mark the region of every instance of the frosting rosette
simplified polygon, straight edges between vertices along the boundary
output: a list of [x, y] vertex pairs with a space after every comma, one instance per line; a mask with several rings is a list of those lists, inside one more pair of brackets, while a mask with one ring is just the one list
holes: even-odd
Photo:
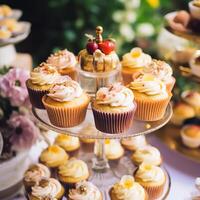
[[49, 56], [46, 62], [54, 66], [59, 69], [61, 69], [73, 67], [75, 66], [77, 62], [74, 54], [66, 49], [62, 50], [61, 50]]
[[53, 99], [60, 102], [66, 102], [74, 100], [76, 98], [80, 97], [82, 95], [83, 91], [79, 84], [76, 81], [70, 80], [63, 83], [64, 84], [59, 84], [55, 85], [52, 87], [47, 95]]
[[100, 88], [97, 92], [96, 94], [96, 98], [97, 104], [109, 105], [113, 107], [123, 106], [127, 107], [129, 106], [133, 106], [133, 104], [134, 96], [132, 91], [124, 86], [123, 86], [119, 83], [118, 83], [111, 85], [109, 88], [105, 87]]
[[141, 68], [145, 67], [151, 63], [152, 59], [150, 55], [144, 53], [141, 48], [135, 47], [137, 48], [133, 48], [130, 52], [125, 54], [122, 59], [122, 65], [123, 67], [134, 68]]
[[86, 181], [82, 181], [82, 182], [76, 184], [76, 188], [75, 189], [71, 189], [69, 192], [69, 196], [70, 200], [101, 200], [102, 198], [101, 192], [99, 190], [95, 185], [91, 183]]

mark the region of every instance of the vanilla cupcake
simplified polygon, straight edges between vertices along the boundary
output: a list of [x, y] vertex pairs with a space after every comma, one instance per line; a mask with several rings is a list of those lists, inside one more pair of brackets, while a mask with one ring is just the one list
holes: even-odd
[[133, 79], [132, 78], [135, 73], [142, 72], [143, 69], [152, 62], [152, 59], [150, 55], [144, 53], [141, 48], [135, 47], [137, 48], [133, 48], [130, 52], [125, 54], [122, 58], [121, 65], [122, 63], [122, 74], [124, 85], [126, 85], [130, 83]]
[[23, 183], [27, 192], [28, 191], [30, 190], [32, 186], [39, 184], [40, 181], [44, 178], [50, 178], [51, 173], [50, 172], [50, 171], [45, 165], [38, 163], [37, 164], [31, 165], [28, 170], [27, 169], [24, 175], [23, 182]]
[[165, 83], [168, 92], [171, 92], [174, 86], [176, 80], [175, 79], [172, 75], [173, 72], [171, 67], [170, 66], [170, 65], [163, 61], [159, 60], [152, 59], [154, 60], [153, 61], [143, 69], [143, 73], [148, 74], [150, 74], [154, 76]]
[[29, 200], [44, 200], [48, 199], [59, 200], [63, 197], [64, 193], [64, 189], [60, 183], [60, 182], [53, 178], [48, 178], [50, 179], [42, 179], [39, 183], [39, 184], [32, 187], [31, 189], [31, 193], [29, 195], [28, 193]]
[[138, 149], [132, 154], [131, 158], [134, 163], [134, 164], [139, 165], [144, 162], [149, 164], [156, 165], [160, 165], [162, 162], [162, 160], [160, 152], [158, 149], [150, 145], [147, 145]]
[[147, 145], [147, 143], [146, 139], [144, 135], [140, 135], [140, 136], [125, 138], [124, 137], [121, 141], [121, 143], [125, 149], [132, 151], [136, 151], [138, 149], [143, 147]]
[[65, 186], [73, 187], [74, 185], [75, 184], [81, 181], [87, 180], [89, 177], [89, 171], [87, 165], [84, 161], [75, 158], [71, 158], [69, 161], [60, 166], [59, 165], [58, 172], [58, 176], [59, 180], [65, 184], [67, 185]]
[[200, 126], [196, 125], [188, 125], [184, 126], [181, 130], [181, 135], [182, 141], [184, 145], [190, 148], [196, 148], [200, 147]]
[[61, 165], [67, 161], [69, 157], [67, 153], [66, 153], [64, 149], [63, 149], [57, 145], [51, 145], [53, 146], [49, 146], [47, 149], [43, 150], [41, 154], [39, 159], [41, 163], [42, 163], [48, 167], [53, 168], [55, 168]]
[[46, 62], [56, 67], [60, 74], [62, 75], [66, 75], [70, 76], [73, 80], [76, 80], [77, 78], [77, 73], [75, 67], [77, 63], [77, 61], [75, 55], [71, 52], [66, 49], [62, 50], [61, 50], [53, 54], [49, 57], [48, 58]]
[[90, 102], [90, 100], [89, 96], [85, 93], [77, 82], [72, 80], [69, 80], [62, 84], [56, 84], [50, 89], [48, 94], [44, 96], [43, 95], [42, 101], [44, 105], [51, 123], [56, 126], [64, 128], [68, 128], [71, 127], [76, 126], [83, 122], [85, 118], [87, 110], [87, 108]]
[[166, 90], [166, 86], [163, 82], [152, 75], [148, 74], [142, 74], [127, 86], [133, 91], [137, 105], [137, 108], [135, 114], [135, 118], [139, 120], [146, 121], [156, 121], [162, 119], [165, 113], [167, 107], [171, 98], [172, 94], [170, 93]]
[[111, 200], [147, 200], [148, 198], [148, 196], [145, 190], [139, 183], [135, 182], [134, 178], [133, 177], [128, 175], [124, 175], [119, 182], [115, 183], [110, 190], [110, 192], [109, 192]]
[[156, 199], [162, 196], [162, 194], [163, 194], [166, 181], [166, 176], [162, 168], [150, 164], [142, 163], [134, 173], [134, 175], [135, 181], [136, 181], [142, 185], [148, 194], [149, 199], [152, 200]]
[[80, 142], [78, 137], [75, 137], [64, 134], [60, 134], [56, 137], [55, 142], [55, 144], [61, 147], [72, 156], [74, 156], [79, 152], [77, 151], [80, 147]]
[[90, 182], [84, 181], [77, 183], [75, 189], [73, 189], [69, 190], [68, 200], [103, 200], [103, 197], [100, 191], [95, 185]]
[[171, 122], [175, 125], [179, 125], [183, 124], [184, 120], [191, 118], [195, 116], [195, 112], [193, 108], [189, 105], [185, 103], [180, 102], [176, 104], [173, 107], [173, 116], [172, 114]]

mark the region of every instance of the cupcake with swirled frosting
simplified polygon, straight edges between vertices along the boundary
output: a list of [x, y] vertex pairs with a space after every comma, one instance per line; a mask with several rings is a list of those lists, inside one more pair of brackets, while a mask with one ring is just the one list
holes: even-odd
[[115, 83], [109, 87], [103, 87], [98, 90], [96, 94], [96, 96], [93, 102], [92, 103], [92, 108], [95, 121], [96, 128], [100, 131], [104, 132], [105, 133], [121, 133], [128, 130], [131, 126], [133, 121], [133, 117], [136, 109], [136, 105], [134, 101], [134, 96], [132, 91], [119, 83]]
[[75, 68], [77, 63], [77, 61], [75, 55], [71, 52], [66, 49], [65, 49], [54, 53], [49, 56], [46, 62], [54, 66], [58, 71], [61, 75], [66, 75], [70, 76], [73, 80], [76, 80], [77, 76], [77, 73]]
[[70, 187], [77, 183], [81, 181], [87, 180], [89, 177], [89, 171], [86, 163], [83, 161], [75, 158], [71, 158], [69, 161], [64, 164], [60, 166], [59, 165], [58, 172], [58, 177], [60, 181], [64, 183], [68, 186]]
[[85, 117], [90, 99], [88, 95], [83, 91], [78, 82], [71, 80], [69, 80], [61, 84], [56, 84], [50, 89], [48, 94], [44, 96], [43, 95], [42, 101], [46, 109], [51, 123], [56, 126], [61, 127], [73, 127], [80, 124], [85, 118]]
[[122, 73], [124, 85], [126, 85], [130, 83], [133, 79], [132, 80], [133, 75], [139, 72], [143, 72], [141, 71], [152, 62], [152, 59], [150, 55], [144, 53], [141, 48], [135, 47], [137, 48], [133, 48], [130, 52], [125, 54], [122, 58], [121, 65], [122, 63]]
[[162, 160], [160, 152], [158, 149], [150, 145], [145, 145], [147, 146], [144, 146], [138, 149], [133, 153], [131, 158], [134, 163], [134, 164], [138, 165], [144, 162], [150, 164], [156, 165], [160, 165], [162, 162]]
[[147, 192], [150, 200], [151, 198], [152, 200], [157, 199], [162, 196], [164, 189], [166, 181], [166, 175], [163, 169], [157, 166], [149, 164], [143, 163], [138, 168], [134, 173], [134, 177], [136, 181], [142, 185]]
[[75, 189], [73, 189], [69, 190], [69, 192], [68, 199], [70, 200], [103, 200], [103, 199], [102, 195], [100, 191], [95, 185], [90, 182], [84, 181], [77, 183]]
[[128, 175], [124, 175], [119, 182], [115, 183], [112, 187], [109, 193], [110, 195], [111, 200], [134, 200], [132, 199], [139, 200], [147, 200], [148, 198], [147, 194], [144, 188], [138, 183], [134, 180], [133, 176]]
[[45, 165], [38, 163], [37, 164], [31, 165], [28, 170], [27, 169], [24, 175], [23, 182], [23, 183], [25, 187], [26, 191], [29, 191], [30, 190], [32, 186], [37, 185], [42, 179], [43, 178], [50, 178], [50, 171]]
[[42, 109], [44, 108], [42, 101], [42, 97], [46, 94], [47, 94], [49, 90], [53, 85], [57, 83], [61, 83], [66, 81], [70, 79], [70, 77], [66, 76], [61, 76], [56, 69], [52, 65], [44, 63], [41, 63], [38, 67], [34, 68], [30, 74], [30, 78], [26, 81], [27, 88], [29, 93], [29, 97], [31, 102], [34, 107]]
[[59, 200], [63, 197], [64, 193], [64, 189], [60, 182], [53, 178], [48, 178], [50, 179], [43, 179], [38, 183], [40, 184], [36, 185], [31, 188], [31, 192], [28, 195], [29, 200]]
[[139, 120], [146, 121], [156, 121], [162, 119], [165, 113], [168, 104], [171, 98], [172, 94], [167, 91], [166, 86], [163, 82], [152, 75], [148, 74], [142, 74], [127, 86], [133, 91], [137, 105], [137, 109], [135, 114], [135, 118]]

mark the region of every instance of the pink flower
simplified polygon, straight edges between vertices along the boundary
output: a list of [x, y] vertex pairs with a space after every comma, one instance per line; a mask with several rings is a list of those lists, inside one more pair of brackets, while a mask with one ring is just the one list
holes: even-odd
[[8, 125], [12, 128], [12, 135], [10, 139], [10, 143], [11, 142], [13, 146], [12, 145], [13, 150], [17, 150], [18, 151], [28, 149], [35, 143], [39, 135], [39, 130], [31, 120], [26, 116], [20, 115], [16, 113], [14, 113], [10, 118], [8, 121]]
[[3, 97], [8, 98], [9, 98], [10, 101], [12, 106], [20, 106], [27, 102], [28, 96], [28, 94], [25, 81], [29, 78], [29, 72], [26, 70], [18, 68], [11, 68], [8, 73], [4, 75], [0, 78], [0, 92]]

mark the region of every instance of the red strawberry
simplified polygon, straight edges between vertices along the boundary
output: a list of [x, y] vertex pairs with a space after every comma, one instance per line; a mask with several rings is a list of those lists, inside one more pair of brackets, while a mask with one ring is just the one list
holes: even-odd
[[107, 55], [108, 54], [115, 50], [115, 42], [114, 42], [111, 40], [104, 40], [104, 41], [98, 44], [99, 48], [103, 53]]

